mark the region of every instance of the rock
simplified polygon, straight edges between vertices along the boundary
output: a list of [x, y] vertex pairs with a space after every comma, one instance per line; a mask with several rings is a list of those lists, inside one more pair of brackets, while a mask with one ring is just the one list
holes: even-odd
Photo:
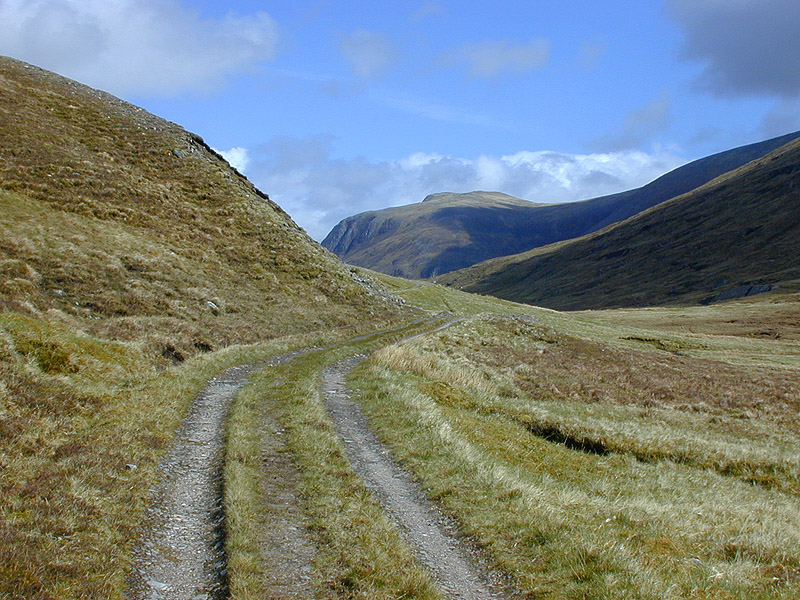
[[771, 291], [775, 288], [769, 284], [744, 284], [722, 292], [714, 296], [705, 299], [700, 303], [705, 305], [726, 300], [751, 296]]
[[170, 588], [168, 585], [162, 582], [158, 581], [154, 579], [147, 580], [148, 585], [155, 590], [160, 591], [165, 591]]

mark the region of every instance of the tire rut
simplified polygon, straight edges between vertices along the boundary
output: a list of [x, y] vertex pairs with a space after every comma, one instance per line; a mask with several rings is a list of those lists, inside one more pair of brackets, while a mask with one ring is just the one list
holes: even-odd
[[367, 357], [363, 355], [355, 355], [324, 369], [322, 373], [321, 389], [328, 412], [344, 444], [347, 456], [356, 471], [365, 481], [382, 507], [402, 532], [420, 562], [429, 568], [442, 590], [450, 597], [468, 600], [496, 600], [512, 595], [503, 577], [489, 569], [485, 562], [458, 534], [457, 524], [441, 512], [427, 497], [419, 485], [394, 461], [388, 448], [373, 434], [359, 405], [351, 399], [346, 383], [346, 377], [350, 370]]
[[151, 501], [145, 517], [144, 530], [134, 551], [128, 596], [132, 600], [184, 599], [193, 600], [217, 600], [228, 597], [228, 589], [225, 552], [225, 529], [223, 505], [222, 472], [224, 461], [225, 424], [230, 401], [254, 372], [263, 368], [264, 363], [231, 367], [210, 381], [194, 400], [176, 435], [175, 441], [159, 467], [161, 480], [151, 492]]
[[[133, 552], [127, 595], [128, 600], [225, 600], [229, 595], [226, 555], [223, 474], [225, 450], [224, 442], [228, 410], [232, 400], [253, 374], [271, 365], [282, 363], [312, 351], [329, 349], [340, 344], [304, 348], [273, 357], [267, 361], [230, 367], [212, 379], [193, 401], [175, 436], [175, 440], [159, 466], [160, 481], [151, 491], [140, 538]], [[310, 574], [315, 548], [307, 532], [295, 492], [297, 472], [286, 451], [282, 430], [265, 409], [262, 430], [262, 456], [276, 473], [262, 481], [263, 500], [271, 506], [272, 520], [259, 542], [264, 556], [269, 557], [273, 568], [264, 588], [286, 598], [313, 598]], [[497, 596], [458, 595], [465, 598], [493, 598]], [[375, 333], [354, 337], [349, 342], [366, 339]]]

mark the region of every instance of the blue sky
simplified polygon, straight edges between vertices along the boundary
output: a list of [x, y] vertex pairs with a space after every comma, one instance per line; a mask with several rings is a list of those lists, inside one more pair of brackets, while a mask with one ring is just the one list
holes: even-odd
[[592, 0], [346, 2], [166, 0], [0, 0], [0, 51], [108, 91], [200, 134], [294, 217], [314, 238], [321, 239], [337, 221], [356, 212], [421, 201], [426, 194], [445, 191], [497, 190], [537, 202], [573, 201], [636, 187], [685, 162], [712, 153], [800, 129], [800, 3], [795, 0]]

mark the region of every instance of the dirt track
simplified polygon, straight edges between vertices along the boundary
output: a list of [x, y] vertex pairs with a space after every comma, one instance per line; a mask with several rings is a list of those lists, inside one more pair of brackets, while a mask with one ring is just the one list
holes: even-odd
[[210, 381], [193, 402], [176, 436], [176, 440], [160, 466], [162, 479], [152, 494], [152, 501], [146, 515], [144, 531], [134, 554], [134, 564], [129, 585], [129, 598], [137, 600], [175, 599], [212, 600], [228, 596], [224, 549], [224, 516], [222, 508], [222, 472], [224, 456], [224, 430], [229, 404], [235, 394], [262, 365], [245, 365], [228, 369]]
[[[274, 357], [270, 362], [233, 367], [211, 380], [194, 401], [160, 467], [162, 480], [154, 490], [140, 540], [135, 550], [128, 595], [131, 600], [217, 600], [229, 597], [225, 551], [222, 475], [224, 456], [225, 423], [231, 400], [255, 372], [318, 348], [309, 348]], [[351, 400], [344, 379], [351, 368], [366, 357], [358, 354], [323, 370], [321, 388], [327, 407], [355, 470], [363, 477], [377, 499], [404, 534], [419, 560], [428, 567], [447, 596], [472, 600], [504, 598], [501, 577], [491, 576], [477, 554], [456, 535], [457, 527], [429, 502], [417, 484], [393, 461], [388, 450], [371, 432], [359, 406]], [[271, 474], [263, 480], [261, 491], [272, 518], [260, 541], [263, 556], [270, 562], [273, 577], [264, 583], [264, 591], [275, 597], [299, 599], [314, 597], [310, 575], [315, 549], [299, 507], [296, 489], [297, 474], [286, 449], [282, 427], [269, 415], [269, 406], [265, 406], [262, 430], [262, 459]]]
[[366, 357], [362, 355], [355, 355], [323, 370], [321, 388], [328, 411], [345, 446], [348, 457], [357, 473], [363, 478], [381, 505], [402, 532], [420, 562], [427, 566], [447, 596], [469, 600], [499, 599], [506, 595], [501, 577], [491, 575], [489, 569], [481, 563], [480, 557], [457, 535], [457, 525], [428, 500], [418, 484], [392, 460], [390, 452], [372, 433], [358, 404], [351, 399], [345, 381], [348, 372]]

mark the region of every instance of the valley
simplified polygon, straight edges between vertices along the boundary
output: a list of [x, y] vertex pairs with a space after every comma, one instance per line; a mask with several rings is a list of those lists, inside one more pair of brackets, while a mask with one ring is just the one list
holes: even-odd
[[[641, 213], [661, 203], [691, 191], [772, 152], [796, 139], [800, 132], [790, 134], [722, 152], [693, 161], [659, 177], [645, 186], [611, 195], [568, 203], [531, 202], [496, 192], [446, 193], [431, 194], [419, 203], [367, 212], [346, 218], [332, 229], [321, 244], [349, 263], [392, 275], [410, 278], [433, 278], [469, 267], [484, 261], [526, 252], [563, 241], [589, 235]], [[549, 297], [539, 294], [537, 302], [546, 302]]]
[[[0, 597], [12, 599], [257, 598], [375, 599], [406, 598], [672, 599], [795, 599], [800, 593], [800, 297], [797, 292], [796, 140], [625, 221], [522, 255], [452, 274], [447, 286], [396, 277], [346, 264], [314, 241], [278, 206], [192, 133], [101, 92], [12, 59], [0, 59], [0, 498]], [[746, 282], [772, 286], [758, 295], [698, 302]], [[519, 296], [480, 286], [497, 280], [528, 283]], [[672, 261], [702, 261], [704, 268], [677, 267], [661, 276], [661, 252]], [[516, 206], [524, 201], [492, 192], [495, 203]], [[600, 261], [618, 261], [594, 284]], [[180, 456], [191, 467], [181, 479]]]
[[468, 290], [563, 310], [680, 304], [707, 304], [775, 289], [797, 293], [800, 276], [798, 243], [800, 190], [793, 181], [799, 174], [800, 143], [795, 140], [764, 156], [692, 190], [592, 234], [568, 240], [512, 256], [490, 260], [437, 278], [438, 282]]

